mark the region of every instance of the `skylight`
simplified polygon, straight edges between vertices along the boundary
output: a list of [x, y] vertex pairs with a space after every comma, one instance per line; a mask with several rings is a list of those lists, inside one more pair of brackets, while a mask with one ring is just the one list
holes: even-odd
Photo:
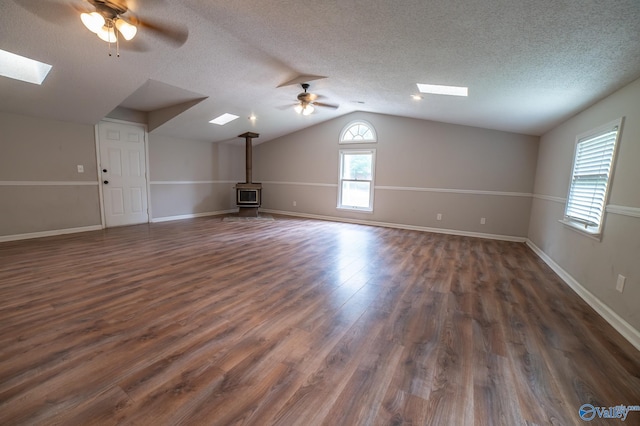
[[41, 85], [44, 80], [53, 66], [12, 53], [0, 49], [0, 75], [10, 78], [34, 84]]
[[226, 124], [240, 117], [238, 116], [233, 114], [227, 113], [225, 113], [214, 119], [208, 122], [214, 124], [221, 125], [221, 126]]
[[417, 83], [418, 88], [421, 93], [438, 94], [442, 95], [461, 96], [468, 96], [468, 87], [450, 86], [439, 85], [425, 84]]

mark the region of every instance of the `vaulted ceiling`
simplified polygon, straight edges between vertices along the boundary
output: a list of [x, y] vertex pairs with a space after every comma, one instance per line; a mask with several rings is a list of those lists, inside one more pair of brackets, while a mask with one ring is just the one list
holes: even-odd
[[[93, 125], [117, 107], [145, 112], [156, 121], [151, 132], [204, 141], [227, 141], [246, 131], [259, 132], [261, 142], [355, 111], [366, 111], [538, 135], [640, 76], [640, 2], [636, 0], [602, 1], [568, 0], [542, 1], [486, 0], [405, 0], [398, 2], [386, 0], [277, 0], [266, 2], [243, 0], [128, 0], [130, 13], [188, 30], [188, 40], [182, 45], [171, 44], [142, 27], [132, 42], [120, 41], [120, 57], [108, 56], [108, 45], [84, 28], [72, 4], [88, 6], [81, 0], [7, 0], [0, 3], [0, 48], [53, 65], [52, 71], [41, 86], [0, 77], [0, 111]], [[311, 92], [323, 95], [322, 101], [339, 105], [339, 109], [319, 108], [310, 116], [297, 115], [292, 108], [301, 86], [285, 82], [309, 80]], [[420, 101], [410, 97], [417, 92], [416, 82], [470, 87], [468, 98], [425, 94]], [[225, 126], [210, 125], [209, 120], [225, 112], [241, 117]]]

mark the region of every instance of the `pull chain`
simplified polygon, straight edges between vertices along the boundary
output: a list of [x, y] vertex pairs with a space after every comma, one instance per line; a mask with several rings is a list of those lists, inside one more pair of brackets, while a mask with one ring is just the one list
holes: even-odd
[[108, 54], [110, 58], [112, 56], [111, 51], [111, 37], [109, 31], [111, 27], [111, 20], [107, 20], [107, 31], [108, 49]]
[[120, 57], [119, 48], [119, 40], [118, 31], [112, 21], [112, 23], [114, 27], [114, 32], [116, 40], [116, 56], [119, 57]]
[[118, 32], [115, 27], [114, 22], [111, 18], [107, 22], [107, 26], [108, 50], [108, 54], [111, 58], [112, 55], [111, 50], [111, 45], [112, 43], [110, 34], [110, 30], [113, 30], [114, 38], [115, 36], [116, 52], [116, 56], [120, 58], [119, 47], [119, 41]]

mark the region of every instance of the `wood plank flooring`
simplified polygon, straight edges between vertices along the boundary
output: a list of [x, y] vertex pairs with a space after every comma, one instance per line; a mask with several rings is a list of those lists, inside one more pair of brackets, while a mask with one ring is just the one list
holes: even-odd
[[[101, 231], [0, 244], [0, 425], [79, 425], [102, 424], [163, 425], [515, 425], [583, 425], [577, 409], [587, 402], [595, 406], [640, 405], [640, 354], [570, 290], [540, 259], [523, 244], [366, 226], [281, 217], [273, 221], [226, 222], [216, 217], [118, 228]], [[626, 424], [640, 424], [640, 412], [629, 412]], [[588, 424], [619, 424], [596, 419]]]

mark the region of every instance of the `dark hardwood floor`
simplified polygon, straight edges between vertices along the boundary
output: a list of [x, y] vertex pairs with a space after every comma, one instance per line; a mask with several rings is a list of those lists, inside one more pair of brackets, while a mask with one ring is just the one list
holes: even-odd
[[[123, 228], [0, 244], [0, 425], [87, 425], [94, 424], [185, 425], [403, 425], [584, 424], [577, 412], [585, 402], [595, 406], [640, 405], [640, 354], [579, 298], [523, 244], [376, 227], [279, 217], [274, 221], [225, 222], [215, 217]], [[640, 412], [629, 412], [625, 425], [640, 424]], [[620, 424], [620, 420], [595, 420], [588, 424]]]

